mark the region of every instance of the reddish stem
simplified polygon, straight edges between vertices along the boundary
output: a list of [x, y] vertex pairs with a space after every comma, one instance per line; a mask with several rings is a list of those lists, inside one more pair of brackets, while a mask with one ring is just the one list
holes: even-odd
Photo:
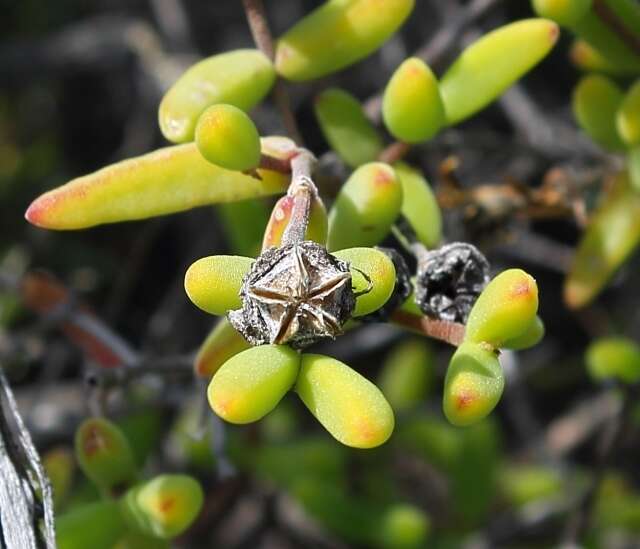
[[461, 344], [464, 338], [465, 330], [465, 325], [457, 323], [431, 319], [425, 316], [420, 316], [399, 310], [393, 313], [391, 319], [394, 323], [432, 338], [440, 340], [457, 347]]

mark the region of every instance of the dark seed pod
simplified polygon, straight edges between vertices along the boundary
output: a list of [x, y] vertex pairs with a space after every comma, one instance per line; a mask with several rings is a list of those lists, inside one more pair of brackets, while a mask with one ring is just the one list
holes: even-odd
[[375, 247], [389, 257], [394, 265], [396, 273], [396, 279], [393, 292], [387, 301], [382, 307], [375, 311], [358, 318], [364, 322], [386, 322], [394, 311], [408, 298], [412, 290], [411, 277], [411, 273], [402, 255], [392, 248], [382, 247]]
[[415, 296], [417, 305], [427, 316], [441, 320], [465, 323], [473, 305], [480, 294], [489, 281], [489, 264], [484, 255], [471, 244], [460, 242], [455, 242], [426, 253], [419, 261], [416, 282]]
[[245, 276], [240, 293], [243, 305], [241, 309], [229, 312], [229, 322], [253, 345], [287, 343], [296, 348], [302, 348], [327, 337], [333, 338], [342, 333], [342, 326], [350, 318], [355, 305], [355, 298], [352, 288], [352, 279], [348, 264], [329, 254], [325, 248], [311, 240], [277, 248], [269, 248], [256, 259], [250, 272]]

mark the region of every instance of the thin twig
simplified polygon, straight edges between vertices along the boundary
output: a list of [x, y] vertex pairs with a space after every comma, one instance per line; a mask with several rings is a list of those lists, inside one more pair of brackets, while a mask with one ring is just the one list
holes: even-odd
[[385, 148], [378, 156], [379, 161], [387, 163], [392, 164], [404, 158], [411, 148], [410, 144], [398, 141], [396, 141]]
[[[243, 0], [243, 4], [248, 22], [254, 41], [258, 47], [270, 60], [274, 61], [275, 57], [275, 50], [273, 41], [262, 0]], [[285, 128], [290, 137], [299, 145], [303, 144], [301, 136], [291, 105], [289, 95], [283, 81], [278, 77], [274, 85], [273, 97], [277, 107], [282, 117]]]
[[594, 12], [603, 23], [628, 47], [636, 54], [640, 56], [640, 36], [636, 35], [618, 16], [608, 5], [605, 0], [594, 0], [592, 5]]
[[284, 246], [304, 241], [308, 225], [311, 206], [311, 202], [318, 197], [318, 191], [311, 177], [314, 168], [316, 164], [316, 159], [309, 151], [302, 149], [300, 153], [291, 160], [292, 179], [288, 192], [289, 196], [293, 197], [293, 205], [289, 222], [282, 237], [282, 245]]
[[420, 316], [402, 311], [397, 310], [393, 313], [391, 319], [394, 323], [432, 338], [437, 339], [456, 347], [462, 343], [465, 331], [465, 325], [458, 323], [431, 319], [425, 316]]

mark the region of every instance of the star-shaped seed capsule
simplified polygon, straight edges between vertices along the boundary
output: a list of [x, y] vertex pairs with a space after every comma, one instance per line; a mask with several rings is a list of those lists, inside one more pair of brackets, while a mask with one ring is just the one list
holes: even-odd
[[243, 305], [241, 309], [230, 312], [228, 316], [232, 325], [253, 345], [287, 343], [297, 348], [303, 348], [323, 338], [333, 338], [342, 333], [342, 326], [350, 318], [355, 306], [355, 298], [352, 288], [352, 279], [348, 264], [331, 255], [320, 245], [310, 240], [282, 247], [268, 249], [259, 256], [244, 279], [240, 293]]

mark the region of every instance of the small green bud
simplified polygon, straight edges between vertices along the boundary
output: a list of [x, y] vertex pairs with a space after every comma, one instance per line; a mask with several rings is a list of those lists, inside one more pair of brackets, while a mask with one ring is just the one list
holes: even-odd
[[444, 105], [440, 93], [437, 79], [429, 67], [421, 59], [413, 57], [404, 61], [393, 74], [385, 89], [383, 98], [382, 113], [385, 124], [392, 135], [399, 140], [409, 143], [417, 143], [425, 141], [434, 136], [446, 122]]
[[406, 504], [396, 504], [391, 506], [386, 511], [382, 517], [382, 521], [380, 526], [381, 546], [386, 549], [416, 549], [424, 547], [431, 527], [429, 516], [422, 510], [414, 506]]
[[635, 383], [640, 380], [640, 347], [632, 340], [620, 337], [599, 338], [588, 347], [586, 354], [586, 360], [588, 371], [592, 378], [598, 381], [609, 379], [618, 379], [626, 383]]
[[[294, 197], [289, 195], [285, 195], [278, 200], [275, 204], [265, 230], [261, 249], [265, 250], [270, 247], [281, 245], [282, 237], [290, 221], [294, 203]], [[311, 240], [323, 245], [326, 243], [328, 230], [328, 219], [326, 209], [322, 201], [316, 196], [311, 202], [311, 208], [309, 214], [309, 220], [305, 236], [305, 240]]]
[[403, 195], [401, 213], [409, 222], [419, 240], [429, 248], [434, 248], [440, 243], [442, 235], [442, 216], [437, 200], [430, 185], [421, 172], [404, 163], [400, 162], [394, 165], [394, 170], [402, 185]]
[[318, 95], [314, 104], [314, 111], [321, 129], [330, 146], [343, 160], [348, 166], [355, 168], [365, 163], [374, 161], [383, 148], [383, 141], [376, 129], [367, 118], [359, 101], [347, 92], [337, 88], [331, 88]]
[[502, 344], [503, 348], [514, 350], [523, 350], [534, 346], [540, 342], [544, 336], [545, 332], [544, 324], [539, 316], [536, 316], [528, 327], [521, 335], [506, 341]]
[[86, 476], [99, 487], [102, 492], [113, 496], [124, 492], [135, 480], [137, 476], [137, 469], [132, 451], [128, 441], [118, 426], [108, 420], [96, 417], [85, 420], [76, 431], [75, 440], [75, 449], [78, 462]]
[[227, 104], [216, 104], [206, 109], [198, 120], [195, 132], [195, 140], [199, 151], [206, 160], [223, 168], [231, 170], [244, 171], [256, 168], [259, 164], [261, 152], [260, 137], [257, 129], [249, 116], [235, 106]]
[[400, 211], [402, 200], [402, 187], [393, 169], [389, 165], [378, 162], [362, 165], [354, 171], [340, 190], [329, 215], [329, 226], [328, 249], [333, 250], [358, 246], [371, 246], [377, 244], [386, 236]]
[[572, 25], [581, 19], [591, 8], [592, 0], [532, 0], [532, 6], [537, 15], [554, 21], [563, 26]]
[[456, 350], [449, 364], [445, 380], [443, 403], [444, 414], [452, 424], [462, 426], [470, 425], [476, 423], [488, 415], [498, 403], [504, 388], [504, 378], [502, 370], [495, 352], [485, 344], [465, 342]]
[[616, 125], [618, 133], [627, 145], [640, 145], [640, 78], [630, 87], [619, 106], [616, 116]]
[[221, 318], [207, 337], [201, 346], [194, 362], [194, 371], [199, 377], [210, 379], [225, 362], [235, 355], [249, 348], [250, 344], [233, 328], [226, 318]]
[[111, 549], [114, 545], [126, 532], [126, 524], [120, 511], [118, 503], [114, 501], [101, 501], [93, 503], [85, 503], [64, 514], [56, 517], [56, 544], [58, 549]]
[[179, 535], [191, 525], [200, 512], [204, 498], [201, 486], [194, 478], [186, 475], [174, 474], [166, 474], [157, 476], [151, 480], [129, 490], [126, 495], [121, 501], [121, 509], [129, 523], [142, 534], [169, 540]]
[[595, 141], [607, 149], [618, 150], [625, 147], [616, 129], [616, 114], [622, 103], [624, 95], [615, 83], [606, 76], [593, 74], [584, 77], [580, 80], [573, 92], [572, 105], [574, 114], [581, 128]]
[[554, 45], [559, 35], [559, 30], [556, 24], [544, 19], [525, 19], [499, 28], [482, 37], [465, 49], [440, 80], [440, 90], [449, 124], [455, 124], [471, 116], [490, 103], [546, 56]]
[[433, 382], [434, 368], [434, 357], [428, 345], [421, 339], [410, 339], [395, 346], [385, 360], [380, 375], [379, 385], [383, 393], [395, 411], [410, 409], [423, 402]]
[[228, 422], [243, 424], [259, 420], [273, 409], [294, 384], [300, 367], [300, 355], [286, 345], [261, 345], [242, 352], [229, 359], [213, 376], [208, 389], [208, 400], [213, 411]]
[[534, 320], [538, 306], [538, 291], [536, 281], [525, 272], [519, 269], [509, 269], [501, 273], [492, 280], [482, 292], [471, 310], [466, 326], [465, 341], [479, 343], [484, 342], [494, 347], [500, 347], [506, 342], [523, 335], [529, 328]]
[[249, 271], [254, 259], [238, 256], [226, 256], [220, 255], [204, 257], [198, 260], [189, 267], [185, 275], [185, 291], [193, 303], [201, 309], [211, 314], [224, 315], [230, 310], [237, 309], [242, 306], [239, 294], [243, 278]]
[[628, 175], [623, 172], [617, 176], [607, 194], [591, 217], [590, 222], [579, 244], [564, 285], [564, 300], [570, 308], [579, 308], [589, 303], [600, 291], [618, 268], [640, 243], [640, 194], [631, 187]]
[[372, 448], [383, 444], [391, 435], [394, 425], [393, 411], [380, 391], [375, 385], [346, 365], [337, 360], [326, 356], [313, 354], [304, 354], [295, 390], [310, 411], [335, 439], [346, 445], [358, 448]]
[[277, 42], [275, 63], [278, 73], [290, 80], [301, 81], [320, 77], [342, 69], [369, 55], [384, 43], [400, 26], [408, 16], [414, 5], [414, 0], [328, 0], [289, 29]]
[[357, 318], [375, 311], [384, 305], [392, 294], [396, 280], [396, 273], [393, 263], [389, 257], [381, 251], [371, 248], [348, 248], [331, 254], [339, 259], [349, 263], [352, 277], [352, 286], [355, 293], [366, 292], [356, 298], [356, 305], [352, 315]]
[[190, 67], [173, 85], [167, 92], [161, 101], [158, 114], [160, 127], [164, 136], [171, 142], [180, 143], [193, 140], [197, 121], [207, 107], [219, 103], [229, 103], [245, 111], [250, 110], [266, 96], [275, 81], [275, 71], [273, 65], [263, 53], [254, 49], [241, 49], [216, 55], [203, 60]]

